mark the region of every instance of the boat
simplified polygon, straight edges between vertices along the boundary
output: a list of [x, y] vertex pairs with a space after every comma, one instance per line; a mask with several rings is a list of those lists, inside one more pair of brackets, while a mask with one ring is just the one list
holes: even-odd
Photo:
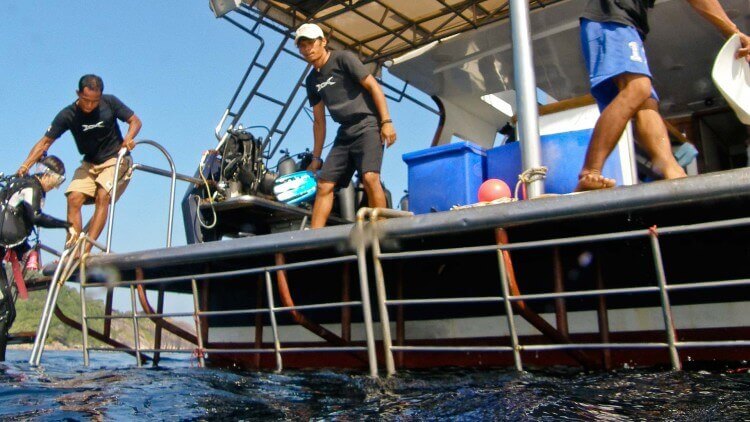
[[[620, 187], [578, 194], [550, 191], [556, 176], [541, 169], [545, 164], [577, 173], [597, 111], [590, 96], [579, 50], [578, 19], [583, 0], [417, 0], [408, 2], [391, 0], [211, 0], [215, 15], [261, 41], [216, 130], [217, 147], [205, 154], [193, 177], [140, 165], [141, 169], [173, 178], [190, 183], [181, 203], [189, 245], [126, 253], [109, 253], [78, 260], [73, 250], [65, 251], [54, 274], [45, 311], [30, 362], [39, 364], [57, 286], [77, 272], [81, 283], [85, 364], [91, 351], [111, 350], [133, 353], [138, 365], [169, 350], [141, 348], [135, 323], [135, 344], [126, 346], [87, 327], [85, 289], [127, 287], [131, 292], [133, 321], [145, 318], [195, 344], [191, 352], [201, 364], [256, 369], [355, 367], [374, 375], [412, 368], [513, 366], [518, 369], [559, 364], [606, 370], [623, 366], [666, 365], [676, 370], [694, 363], [740, 362], [750, 357], [750, 324], [748, 283], [750, 179], [742, 126], [709, 81], [711, 62], [723, 42], [683, 2], [659, 1], [649, 18], [655, 23], [647, 44], [664, 115], [677, 153], [683, 154], [690, 178], [656, 181], [647, 161], [632, 146], [632, 128], [626, 130], [614, 156]], [[269, 95], [263, 82], [280, 56], [300, 59], [291, 41], [294, 28], [307, 21], [322, 25], [334, 47], [353, 50], [376, 74], [384, 70], [404, 82], [403, 88], [386, 86], [393, 97], [436, 112], [440, 122], [430, 143], [412, 146], [420, 158], [457, 150], [474, 158], [494, 154], [501, 172], [510, 169], [529, 199], [490, 204], [434, 205], [417, 211], [419, 194], [434, 195], [446, 186], [410, 185], [409, 209], [369, 209], [358, 200], [356, 182], [337, 193], [337, 208], [325, 229], [306, 230], [309, 206], [279, 202], [269, 192], [285, 160], [293, 171], [306, 167], [278, 154], [288, 130], [304, 109], [300, 88], [307, 70], [282, 95]], [[258, 97], [281, 108], [261, 138], [242, 118]], [[163, 292], [192, 294], [195, 312], [179, 314], [163, 311]], [[743, 0], [721, 2], [746, 33], [750, 4]], [[281, 41], [268, 60], [258, 28], [275, 33]], [[95, 268], [116, 268], [120, 280], [86, 278]], [[169, 322], [168, 317], [194, 316], [194, 334]], [[409, 85], [434, 99], [431, 105], [406, 93]], [[495, 149], [501, 131], [521, 140]], [[156, 309], [147, 301], [148, 290], [160, 292]], [[109, 347], [89, 347], [89, 335], [104, 341]], [[442, 158], [429, 158], [426, 173], [431, 174]], [[559, 133], [575, 133], [577, 141], [567, 145]], [[563, 148], [556, 159], [544, 155], [552, 148]], [[450, 177], [460, 178], [462, 156]], [[109, 228], [116, 223], [114, 201]]]

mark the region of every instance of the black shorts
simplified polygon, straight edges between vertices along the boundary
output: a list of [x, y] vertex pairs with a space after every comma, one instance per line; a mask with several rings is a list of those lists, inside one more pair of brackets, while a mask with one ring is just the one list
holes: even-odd
[[337, 136], [333, 146], [325, 160], [319, 175], [319, 179], [331, 182], [335, 182], [338, 187], [343, 187], [347, 186], [356, 169], [361, 179], [366, 172], [380, 173], [383, 156], [383, 147], [378, 126], [374, 126], [366, 129], [354, 137]]

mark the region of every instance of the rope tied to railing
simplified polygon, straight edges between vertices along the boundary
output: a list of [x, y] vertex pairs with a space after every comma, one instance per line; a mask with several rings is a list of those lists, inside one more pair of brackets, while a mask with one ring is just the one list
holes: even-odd
[[655, 237], [659, 237], [659, 235], [657, 225], [654, 225], [648, 228], [650, 235], [651, 235]]
[[525, 185], [537, 181], [545, 179], [548, 171], [548, 168], [545, 166], [540, 166], [538, 167], [532, 167], [519, 174], [517, 183], [515, 187], [514, 197], [518, 199], [519, 197], [519, 190], [522, 185], [524, 186], [524, 198], [525, 196]]

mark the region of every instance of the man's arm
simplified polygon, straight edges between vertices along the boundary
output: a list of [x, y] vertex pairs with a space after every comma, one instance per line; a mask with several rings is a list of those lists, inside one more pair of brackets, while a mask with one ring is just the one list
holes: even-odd
[[322, 167], [322, 160], [321, 156], [326, 136], [326, 130], [325, 107], [323, 101], [319, 101], [316, 105], [313, 106], [313, 132], [314, 138], [313, 155], [313, 159], [311, 163], [308, 167], [308, 170], [315, 171]]
[[396, 141], [397, 136], [394, 127], [392, 123], [387, 105], [385, 96], [378, 82], [371, 74], [362, 79], [360, 82], [365, 89], [370, 93], [380, 118], [381, 141], [389, 147]]
[[27, 174], [31, 166], [38, 162], [38, 161], [50, 147], [55, 140], [52, 138], [45, 135], [36, 143], [27, 157], [23, 162], [19, 168], [17, 174], [22, 176]]
[[736, 58], [747, 57], [750, 61], [750, 37], [740, 31], [727, 15], [720, 3], [716, 0], [687, 0], [690, 5], [706, 20], [718, 29], [726, 39], [735, 34], [739, 34], [740, 40], [742, 46], [736, 54]]
[[127, 121], [129, 128], [123, 140], [123, 146], [130, 150], [131, 150], [135, 147], [135, 143], [134, 139], [137, 135], [142, 127], [142, 121], [134, 113]]

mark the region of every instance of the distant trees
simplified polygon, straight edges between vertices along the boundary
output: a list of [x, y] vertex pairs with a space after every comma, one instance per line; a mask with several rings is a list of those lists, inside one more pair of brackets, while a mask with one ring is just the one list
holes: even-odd
[[[40, 314], [46, 300], [47, 290], [29, 292], [29, 299], [25, 301], [20, 300], [16, 302], [17, 317], [11, 329], [11, 334], [22, 332], [35, 332], [40, 319]], [[47, 341], [47, 348], [81, 348], [83, 333], [62, 323], [57, 317], [53, 316]], [[80, 292], [73, 287], [62, 286], [57, 304], [66, 316], [80, 322], [81, 308]], [[131, 319], [116, 319], [112, 321], [111, 337], [119, 342], [133, 346], [133, 331]], [[140, 319], [139, 324], [141, 348], [153, 348], [154, 325], [150, 320]], [[162, 332], [162, 348], [178, 348], [193, 349], [195, 346], [176, 337], [167, 332]], [[103, 300], [87, 297], [87, 315], [92, 316], [99, 316], [104, 315], [105, 305]], [[89, 327], [101, 332], [103, 328], [104, 319], [89, 320]], [[105, 346], [100, 342], [90, 337], [90, 346], [98, 347]], [[188, 324], [180, 324], [189, 331], [194, 331], [193, 327]], [[115, 311], [115, 315], [124, 315], [124, 313]]]

